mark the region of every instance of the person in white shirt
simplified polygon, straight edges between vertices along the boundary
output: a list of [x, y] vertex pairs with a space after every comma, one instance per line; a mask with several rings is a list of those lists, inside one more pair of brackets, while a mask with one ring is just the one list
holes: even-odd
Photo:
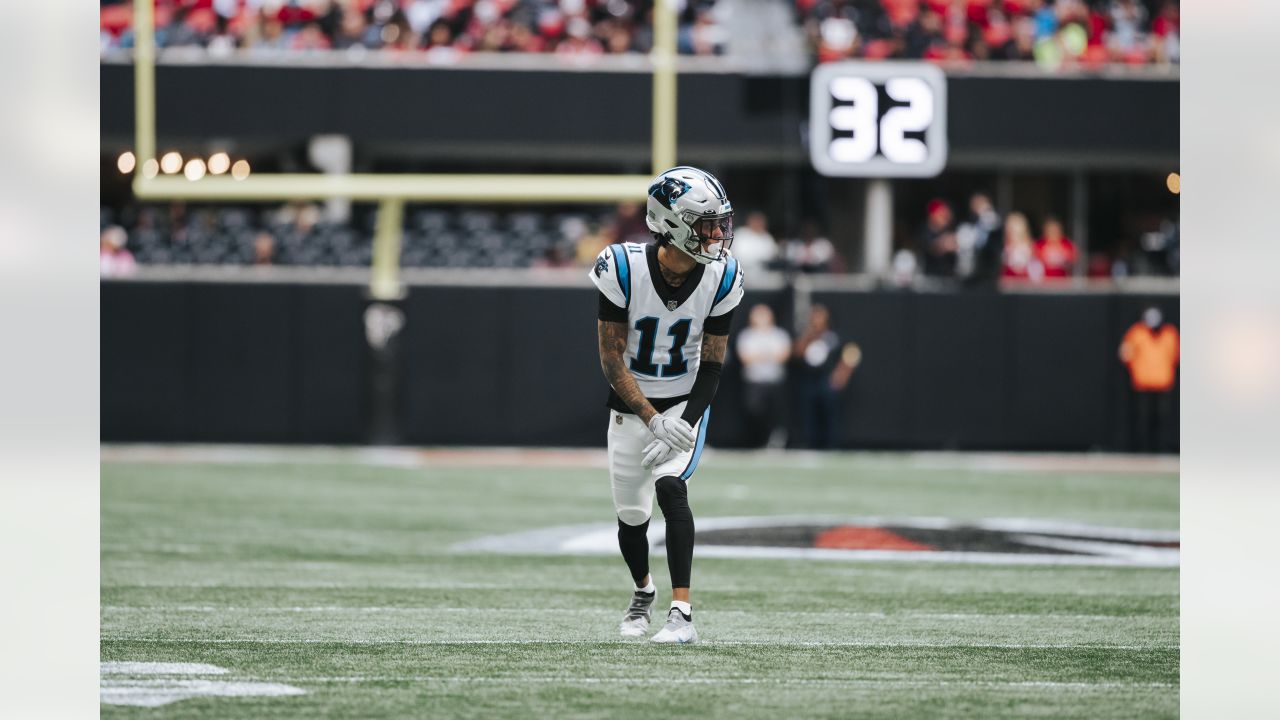
[[736, 351], [743, 368], [744, 389], [743, 400], [748, 430], [748, 444], [752, 447], [780, 447], [785, 445], [785, 430], [779, 428], [779, 421], [785, 414], [785, 398], [786, 363], [791, 353], [791, 341], [787, 332], [776, 325], [773, 311], [767, 305], [757, 304], [750, 310], [749, 325], [739, 333], [736, 343]]
[[793, 269], [802, 273], [828, 273], [841, 271], [842, 264], [834, 246], [829, 239], [822, 235], [814, 222], [808, 220], [801, 225], [801, 238], [787, 242], [785, 250], [787, 264]]
[[133, 256], [126, 247], [127, 243], [127, 234], [124, 229], [113, 224], [103, 230], [100, 237], [100, 277], [119, 277], [131, 275], [136, 271], [136, 263]]
[[745, 227], [737, 228], [735, 232], [733, 251], [735, 257], [745, 270], [750, 271], [766, 270], [778, 259], [779, 248], [775, 239], [768, 230], [766, 215], [759, 211], [753, 211], [748, 215]]

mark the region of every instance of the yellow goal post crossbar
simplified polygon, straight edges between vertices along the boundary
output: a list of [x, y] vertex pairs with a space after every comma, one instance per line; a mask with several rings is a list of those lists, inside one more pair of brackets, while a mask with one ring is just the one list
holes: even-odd
[[[341, 198], [379, 202], [379, 217], [375, 233], [370, 285], [371, 294], [378, 299], [391, 299], [403, 294], [398, 280], [401, 222], [404, 201], [520, 203], [611, 202], [642, 199], [651, 176], [612, 174], [345, 174], [255, 174], [239, 180], [224, 176], [205, 176], [192, 182], [181, 175], [146, 177], [142, 169], [148, 160], [156, 159], [156, 119], [154, 13], [152, 2], [134, 2], [135, 142], [136, 163], [133, 181], [134, 195], [140, 199], [166, 199], [217, 202]], [[654, 175], [676, 164], [676, 45], [677, 17], [676, 0], [656, 0], [654, 16], [654, 43], [651, 58], [653, 80], [651, 160]]]

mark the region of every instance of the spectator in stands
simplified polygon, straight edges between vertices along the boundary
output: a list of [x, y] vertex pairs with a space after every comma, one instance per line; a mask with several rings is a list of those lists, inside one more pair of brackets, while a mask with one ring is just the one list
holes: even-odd
[[834, 445], [839, 412], [838, 395], [846, 386], [861, 357], [857, 347], [851, 344], [842, 349], [839, 336], [830, 328], [829, 310], [824, 305], [813, 305], [805, 331], [793, 344], [792, 355], [799, 367], [799, 403], [805, 434], [806, 446], [815, 449], [828, 449]]
[[924, 274], [931, 276], [954, 277], [956, 272], [958, 245], [953, 224], [953, 217], [951, 208], [945, 200], [935, 199], [928, 202], [926, 222], [916, 234], [916, 253], [922, 262]]
[[1002, 277], [1038, 281], [1044, 276], [1044, 270], [1036, 254], [1027, 218], [1022, 213], [1014, 212], [1007, 217], [1004, 228], [1003, 261]]
[[591, 30], [590, 24], [584, 17], [571, 17], [566, 24], [566, 36], [557, 43], [554, 52], [561, 55], [598, 55], [604, 52], [603, 45], [590, 34]]
[[828, 62], [855, 57], [860, 49], [860, 38], [855, 24], [851, 19], [840, 17], [830, 17], [813, 24], [811, 32], [816, 36], [814, 40], [818, 62]]
[[956, 228], [957, 262], [956, 274], [961, 278], [974, 283], [992, 282], [999, 274], [1002, 245], [1000, 239], [1001, 219], [988, 195], [978, 191], [970, 197], [968, 217]]
[[725, 29], [717, 22], [713, 4], [696, 9], [694, 23], [680, 32], [680, 49], [682, 53], [696, 55], [718, 55], [723, 53], [727, 36]]
[[1150, 306], [1144, 310], [1141, 320], [1133, 324], [1124, 335], [1119, 350], [1119, 357], [1129, 371], [1131, 390], [1131, 449], [1142, 452], [1159, 452], [1167, 447], [1165, 433], [1171, 413], [1171, 395], [1175, 384], [1180, 352], [1178, 331], [1173, 325], [1165, 323], [1158, 307]]
[[1044, 277], [1053, 278], [1064, 278], [1073, 275], [1077, 259], [1077, 250], [1075, 244], [1065, 236], [1061, 222], [1053, 216], [1049, 216], [1043, 223], [1043, 237], [1035, 243], [1035, 255], [1044, 269]]
[[[613, 231], [617, 242], [632, 242], [647, 243], [652, 241], [652, 235], [646, 224], [642, 203], [627, 201], [618, 204], [613, 224]], [[734, 250], [736, 255], [737, 241], [735, 237]]]
[[749, 325], [738, 333], [735, 349], [742, 366], [744, 384], [743, 401], [747, 430], [747, 444], [751, 447], [781, 447], [785, 445], [785, 431], [779, 428], [779, 422], [785, 415], [785, 394], [786, 364], [791, 354], [791, 341], [786, 331], [776, 325], [772, 308], [763, 304], [757, 304], [750, 310]]
[[1136, 0], [1113, 0], [1110, 11], [1112, 29], [1110, 39], [1111, 48], [1114, 60], [1124, 62], [1146, 62], [1149, 56], [1146, 29], [1148, 25], [1146, 7]]
[[611, 224], [597, 224], [593, 223], [587, 232], [578, 239], [575, 245], [575, 257], [578, 265], [585, 267], [594, 263], [596, 258], [604, 249], [618, 241], [615, 232], [615, 227]]
[[767, 228], [767, 216], [759, 210], [748, 213], [746, 225], [735, 229], [732, 247], [732, 252], [747, 272], [763, 270], [772, 267], [777, 261], [779, 252], [777, 242]]
[[206, 47], [211, 56], [220, 58], [227, 57], [233, 54], [238, 44], [238, 39], [232, 29], [227, 17], [220, 14], [216, 17], [215, 31], [208, 39]]
[[1045, 2], [1045, 0], [1027, 0], [1023, 4], [1027, 7], [1033, 20], [1035, 28], [1035, 36], [1037, 41], [1051, 39], [1056, 32], [1058, 27], [1058, 21], [1053, 2]]
[[917, 260], [913, 252], [906, 248], [900, 248], [893, 254], [889, 276], [889, 281], [893, 287], [904, 288], [910, 287], [914, 282], [917, 270]]
[[124, 228], [117, 225], [110, 225], [102, 230], [100, 237], [100, 277], [119, 277], [131, 275], [136, 271], [136, 264], [133, 256], [126, 247], [127, 241], [127, 234]]
[[803, 273], [822, 273], [839, 272], [843, 267], [833, 244], [821, 234], [816, 223], [812, 221], [804, 221], [801, 226], [801, 238], [786, 243], [785, 252], [785, 261], [789, 267]]
[[180, 6], [175, 8], [168, 22], [162, 23], [157, 20], [156, 25], [156, 43], [163, 47], [203, 46], [207, 40], [207, 36], [199, 31], [189, 20], [190, 8]]
[[368, 48], [375, 48], [378, 44], [378, 29], [370, 26], [365, 19], [365, 15], [352, 5], [344, 6], [341, 15], [341, 20], [332, 44], [333, 49]]
[[1031, 61], [1035, 59], [1035, 39], [1036, 25], [1034, 20], [1029, 16], [1016, 17], [1011, 24], [1012, 33], [1010, 38], [997, 53], [997, 57], [1008, 60], [1025, 61]]
[[318, 23], [310, 22], [303, 26], [301, 30], [294, 34], [290, 40], [289, 47], [293, 50], [312, 51], [329, 49], [331, 45], [329, 39], [322, 31]]
[[905, 56], [911, 58], [942, 59], [945, 42], [943, 35], [943, 16], [938, 12], [931, 9], [924, 11], [906, 30], [902, 50]]
[[437, 58], [443, 58], [456, 55], [459, 51], [454, 44], [454, 34], [449, 24], [443, 20], [438, 20], [430, 26], [423, 42], [428, 55]]
[[253, 247], [253, 261], [254, 265], [263, 266], [268, 266], [273, 264], [275, 259], [275, 238], [271, 233], [264, 230], [259, 232], [254, 236]]
[[1152, 25], [1153, 45], [1153, 55], [1156, 61], [1164, 63], [1178, 63], [1180, 58], [1180, 9], [1177, 0], [1165, 0], [1161, 6], [1159, 12]]
[[542, 257], [536, 259], [532, 262], [531, 267], [536, 268], [565, 268], [574, 266], [574, 259], [565, 252], [561, 245], [555, 244], [546, 250]]
[[321, 212], [319, 205], [308, 201], [292, 201], [281, 207], [274, 215], [274, 222], [279, 225], [289, 225], [299, 233], [304, 235], [310, 232], [320, 220]]
[[289, 42], [282, 22], [274, 17], [268, 18], [260, 14], [255, 23], [243, 40], [243, 47], [261, 50], [275, 51], [289, 49]]

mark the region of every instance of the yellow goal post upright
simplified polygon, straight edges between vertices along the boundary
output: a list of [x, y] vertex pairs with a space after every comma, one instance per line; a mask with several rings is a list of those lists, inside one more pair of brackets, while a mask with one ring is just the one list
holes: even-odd
[[[338, 198], [379, 202], [369, 288], [372, 298], [385, 301], [401, 297], [404, 291], [398, 278], [404, 201], [522, 203], [615, 202], [642, 198], [652, 175], [596, 174], [365, 174], [327, 175], [319, 173], [285, 174], [255, 174], [240, 180], [227, 176], [205, 176], [193, 182], [181, 175], [146, 177], [142, 169], [147, 160], [156, 159], [156, 114], [154, 14], [152, 1], [134, 2], [135, 143], [136, 163], [132, 185], [136, 198], [221, 202]], [[676, 164], [676, 50], [677, 12], [675, 0], [656, 0], [654, 10], [654, 44], [651, 56], [652, 86], [652, 124], [651, 159], [653, 175]]]

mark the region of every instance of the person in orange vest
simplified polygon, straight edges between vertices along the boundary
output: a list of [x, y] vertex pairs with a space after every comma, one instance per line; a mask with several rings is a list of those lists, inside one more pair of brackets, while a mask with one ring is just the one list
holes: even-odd
[[1133, 324], [1125, 334], [1119, 348], [1120, 359], [1128, 368], [1132, 387], [1131, 418], [1133, 425], [1130, 448], [1143, 452], [1157, 452], [1167, 448], [1162, 432], [1168, 425], [1168, 419], [1172, 408], [1171, 393], [1175, 383], [1180, 350], [1178, 330], [1171, 324], [1164, 323], [1161, 311], [1154, 305], [1144, 310], [1141, 320]]

